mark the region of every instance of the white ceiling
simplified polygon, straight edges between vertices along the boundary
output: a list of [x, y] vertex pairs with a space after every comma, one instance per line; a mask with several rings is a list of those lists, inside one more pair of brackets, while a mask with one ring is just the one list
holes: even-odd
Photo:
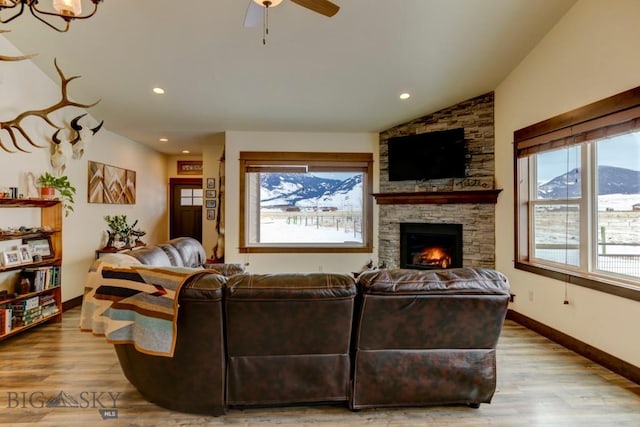
[[[242, 25], [249, 0], [104, 0], [94, 18], [72, 23], [69, 33], [57, 33], [37, 21], [27, 12], [9, 24], [0, 24], [0, 28], [12, 30], [4, 35], [24, 53], [40, 53], [33, 61], [55, 81], [54, 56], [66, 75], [82, 75], [69, 86], [72, 97], [81, 102], [103, 99], [89, 111], [110, 130], [173, 155], [186, 148], [197, 154], [212, 134], [226, 131], [377, 132], [495, 89], [495, 88], [576, 1], [572, 0], [333, 0], [342, 8], [332, 19], [319, 15], [286, 0], [271, 11], [267, 45], [262, 45], [262, 27], [246, 28]], [[150, 89], [159, 85], [167, 91], [163, 96], [154, 95]], [[405, 90], [413, 95], [403, 102], [398, 97]], [[169, 143], [158, 143], [160, 137], [169, 137]]]

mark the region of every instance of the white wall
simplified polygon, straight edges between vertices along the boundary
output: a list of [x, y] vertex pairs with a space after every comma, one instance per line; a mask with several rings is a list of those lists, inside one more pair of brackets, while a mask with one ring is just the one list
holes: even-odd
[[[359, 270], [371, 259], [377, 260], [377, 216], [374, 217], [374, 249], [372, 253], [362, 253], [352, 254], [348, 253], [324, 254], [313, 253], [287, 254], [242, 254], [238, 253], [239, 235], [239, 161], [239, 151], [252, 151], [347, 152], [365, 152], [374, 154], [374, 170], [378, 171], [378, 133], [317, 133], [273, 132], [245, 132], [231, 131], [226, 133], [226, 181], [225, 262], [249, 262], [248, 271], [259, 273], [280, 272], [316, 272], [321, 270], [327, 272], [342, 272], [346, 273]], [[374, 192], [378, 187], [377, 171], [374, 180]]]
[[[74, 212], [64, 219], [63, 245], [62, 288], [63, 301], [82, 295], [86, 273], [94, 258], [95, 250], [103, 246], [107, 227], [103, 217], [107, 215], [126, 214], [130, 221], [139, 220], [138, 227], [148, 232], [143, 240], [150, 243], [166, 240], [166, 180], [166, 158], [157, 152], [109, 131], [109, 122], [94, 137], [81, 159], [72, 160], [69, 143], [63, 145], [67, 160], [66, 174], [77, 190]], [[0, 62], [0, 121], [10, 120], [24, 110], [44, 108], [57, 102], [60, 97], [59, 82], [51, 80], [29, 61], [14, 62]], [[14, 153], [0, 152], [0, 187], [18, 186], [21, 192], [25, 192], [24, 174], [31, 171], [37, 176], [46, 171], [51, 171], [49, 159], [50, 138], [54, 130], [41, 120], [31, 118], [25, 121], [25, 128], [37, 143], [48, 148], [31, 148], [29, 153], [18, 152]], [[87, 178], [88, 160], [95, 161], [137, 171], [137, 200], [135, 205], [87, 204]], [[50, 116], [59, 124], [66, 123], [83, 111], [76, 108], [66, 108]], [[33, 218], [16, 218], [16, 214], [0, 208], [0, 227], [9, 222], [19, 225], [24, 221], [33, 221]], [[4, 55], [20, 55], [19, 51], [0, 35], [0, 52]], [[0, 131], [0, 139], [8, 146], [9, 136], [5, 131]], [[90, 117], [84, 119], [90, 124], [99, 122]], [[19, 143], [24, 149], [29, 146], [22, 138]], [[68, 88], [72, 98], [74, 86], [72, 82]], [[73, 75], [73, 70], [63, 70], [68, 76]], [[73, 99], [80, 102], [93, 102], [87, 99]], [[82, 79], [91, 79], [89, 75]]]
[[[640, 366], [640, 342], [636, 326], [640, 323], [640, 303], [576, 286], [567, 285], [569, 305], [563, 305], [565, 283], [513, 269], [514, 252], [513, 132], [518, 129], [640, 85], [640, 56], [637, 52], [640, 35], [640, 0], [580, 0], [541, 42], [496, 89], [496, 186], [504, 189], [497, 206], [496, 218], [497, 268], [505, 273], [510, 279], [516, 299], [510, 308], [574, 337], [636, 366]], [[528, 300], [531, 292], [534, 301]]]

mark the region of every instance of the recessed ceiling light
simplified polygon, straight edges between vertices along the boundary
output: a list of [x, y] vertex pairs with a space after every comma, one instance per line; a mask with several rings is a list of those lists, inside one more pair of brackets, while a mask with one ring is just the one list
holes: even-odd
[[184, 154], [188, 154], [191, 152], [188, 150], [182, 150], [182, 153]]
[[409, 99], [411, 95], [410, 94], [405, 92], [405, 93], [400, 94], [400, 99], [404, 100]]
[[154, 89], [153, 87], [153, 92], [156, 94], [163, 94], [165, 93], [164, 89], [163, 89], [159, 87], [155, 87]]
[[160, 138], [159, 141], [163, 143], [170, 141], [167, 139], [169, 138]]

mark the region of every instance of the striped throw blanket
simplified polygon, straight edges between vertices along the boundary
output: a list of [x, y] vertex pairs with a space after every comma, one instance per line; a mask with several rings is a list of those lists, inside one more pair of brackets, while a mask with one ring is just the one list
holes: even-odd
[[190, 269], [175, 267], [157, 267], [142, 265], [110, 265], [97, 260], [90, 269], [87, 280], [81, 312], [80, 327], [82, 331], [90, 331], [97, 335], [104, 335], [108, 342], [116, 344], [132, 343], [138, 351], [153, 355], [172, 357], [174, 352], [176, 340], [178, 307], [178, 297], [181, 287], [195, 276], [215, 273], [211, 271]]

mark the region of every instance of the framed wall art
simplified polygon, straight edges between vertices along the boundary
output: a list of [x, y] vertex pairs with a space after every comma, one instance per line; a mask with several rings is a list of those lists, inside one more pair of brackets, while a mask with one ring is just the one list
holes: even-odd
[[207, 189], [214, 189], [215, 187], [215, 178], [208, 178], [207, 177], [206, 182]]
[[135, 204], [136, 198], [136, 172], [122, 168], [97, 162], [88, 161], [88, 203], [95, 203], [120, 204]]
[[177, 160], [177, 175], [202, 175], [203, 167], [203, 162], [200, 160]]
[[216, 196], [216, 190], [206, 190], [205, 195], [206, 198], [211, 199], [215, 198]]

